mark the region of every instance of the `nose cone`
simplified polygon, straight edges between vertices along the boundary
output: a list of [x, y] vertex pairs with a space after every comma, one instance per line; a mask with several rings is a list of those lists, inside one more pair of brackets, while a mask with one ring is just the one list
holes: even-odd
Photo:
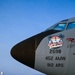
[[35, 42], [34, 38], [30, 39], [29, 39], [21, 42], [14, 46], [11, 51], [11, 56], [18, 61], [32, 68], [34, 68], [35, 54]]
[[34, 36], [19, 43], [12, 48], [11, 52], [11, 56], [18, 61], [32, 68], [34, 68], [35, 60], [35, 51], [38, 46], [43, 38], [51, 34], [58, 32], [59, 31], [53, 30], [48, 30], [50, 31], [43, 32]]

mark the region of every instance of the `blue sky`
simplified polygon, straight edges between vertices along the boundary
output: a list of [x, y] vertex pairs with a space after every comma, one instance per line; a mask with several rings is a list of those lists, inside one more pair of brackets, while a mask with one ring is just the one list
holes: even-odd
[[11, 49], [14, 45], [27, 38], [43, 31], [47, 28], [54, 24], [55, 24], [55, 23], [67, 18], [75, 17], [75, 0], [0, 0], [0, 72], [3, 71], [4, 71], [5, 75], [45, 75], [28, 67], [18, 62], [11, 57], [10, 52]]

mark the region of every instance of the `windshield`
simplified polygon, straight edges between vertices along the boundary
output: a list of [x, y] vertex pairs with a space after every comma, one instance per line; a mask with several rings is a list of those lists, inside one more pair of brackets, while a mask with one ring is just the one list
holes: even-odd
[[66, 26], [66, 24], [61, 24], [63, 23], [56, 25], [54, 28], [54, 30], [64, 30]]
[[64, 30], [66, 26], [66, 23], [59, 23], [61, 24], [54, 25], [50, 27], [47, 29], [46, 30], [46, 31], [51, 30]]

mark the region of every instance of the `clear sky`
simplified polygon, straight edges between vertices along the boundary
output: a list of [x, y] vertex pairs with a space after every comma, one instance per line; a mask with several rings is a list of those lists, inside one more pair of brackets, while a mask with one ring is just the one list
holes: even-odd
[[27, 38], [43, 31], [52, 25], [55, 24], [55, 23], [67, 18], [75, 17], [75, 0], [0, 0], [0, 72], [3, 71], [4, 71], [5, 75], [45, 75], [28, 67], [18, 62], [11, 57], [10, 52], [11, 49], [14, 45]]

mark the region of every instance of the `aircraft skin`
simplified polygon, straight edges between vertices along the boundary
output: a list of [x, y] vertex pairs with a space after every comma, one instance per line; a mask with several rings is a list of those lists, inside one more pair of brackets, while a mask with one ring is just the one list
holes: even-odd
[[13, 58], [22, 63], [30, 67], [35, 69], [48, 75], [75, 75], [75, 34], [74, 36], [75, 32], [75, 16], [74, 18], [70, 18], [70, 19], [63, 20], [55, 24], [51, 27], [50, 27], [46, 30], [45, 31], [40, 33], [25, 40], [15, 45], [11, 50], [11, 54]]

